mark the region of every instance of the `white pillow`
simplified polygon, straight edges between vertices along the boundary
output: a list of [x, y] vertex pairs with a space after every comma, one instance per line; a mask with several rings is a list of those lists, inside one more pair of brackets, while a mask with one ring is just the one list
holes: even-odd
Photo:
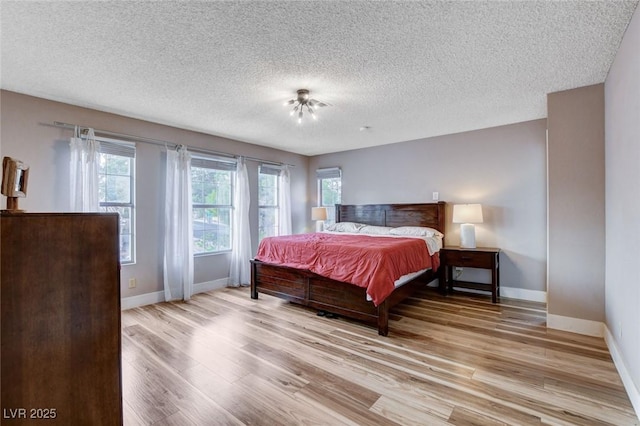
[[326, 231], [335, 232], [346, 232], [357, 233], [362, 227], [366, 226], [365, 224], [350, 222], [340, 222], [329, 225], [325, 229]]
[[376, 235], [390, 235], [390, 233], [393, 228], [390, 227], [380, 226], [367, 225], [363, 227], [359, 230], [360, 235], [361, 234]]
[[440, 232], [435, 229], [427, 227], [404, 226], [402, 227], [393, 228], [390, 232], [391, 235], [408, 236], [418, 236], [431, 237], [435, 236], [442, 237], [445, 236]]

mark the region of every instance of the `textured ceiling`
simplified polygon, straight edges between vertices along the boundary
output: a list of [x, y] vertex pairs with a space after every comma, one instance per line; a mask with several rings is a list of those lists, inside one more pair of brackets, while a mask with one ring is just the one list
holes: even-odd
[[[393, 143], [546, 117], [546, 93], [603, 82], [638, 1], [419, 1], [407, 2], [321, 1], [133, 2], [45, 2], [1, 1], [1, 88], [9, 90], [308, 155]], [[300, 126], [283, 105], [299, 88], [309, 88], [311, 96], [332, 105], [319, 111], [315, 122], [306, 117]]]

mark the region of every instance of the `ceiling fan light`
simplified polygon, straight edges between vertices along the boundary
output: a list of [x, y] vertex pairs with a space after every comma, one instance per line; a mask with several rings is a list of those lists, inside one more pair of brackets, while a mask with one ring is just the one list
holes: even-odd
[[301, 89], [297, 91], [297, 98], [285, 102], [285, 105], [294, 105], [294, 108], [290, 112], [291, 117], [297, 113], [298, 117], [298, 123], [301, 124], [303, 116], [304, 108], [306, 107], [308, 112], [314, 120], [317, 120], [316, 110], [319, 107], [327, 106], [329, 104], [326, 104], [313, 98], [310, 98], [308, 89]]

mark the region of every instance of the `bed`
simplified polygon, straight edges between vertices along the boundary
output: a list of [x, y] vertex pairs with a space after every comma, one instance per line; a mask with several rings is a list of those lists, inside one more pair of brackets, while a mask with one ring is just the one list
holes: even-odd
[[[389, 330], [388, 322], [390, 309], [437, 278], [440, 278], [440, 290], [444, 292], [443, 281], [440, 270], [429, 269], [411, 280], [396, 288], [377, 306], [367, 298], [366, 289], [352, 284], [327, 278], [310, 271], [262, 262], [254, 258], [251, 262], [251, 299], [257, 299], [260, 292], [316, 309], [375, 324], [379, 335], [386, 336]], [[336, 205], [336, 222], [352, 222], [370, 225], [391, 227], [412, 226], [430, 227], [443, 232], [445, 223], [445, 202], [419, 204], [398, 204]]]

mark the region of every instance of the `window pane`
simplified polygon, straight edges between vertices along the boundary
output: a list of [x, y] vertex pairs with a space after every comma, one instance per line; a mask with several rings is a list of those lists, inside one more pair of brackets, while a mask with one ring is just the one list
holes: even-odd
[[226, 251], [231, 249], [231, 217], [233, 185], [233, 172], [228, 170], [222, 170], [192, 166], [193, 221], [194, 254]]
[[335, 204], [341, 203], [341, 180], [340, 176], [335, 178], [330, 178], [320, 179], [320, 189], [319, 200], [321, 206], [327, 207], [327, 216], [326, 224], [330, 224], [335, 223]]
[[104, 206], [100, 207], [100, 211], [105, 212], [119, 213], [120, 250], [120, 260], [123, 262], [131, 262], [133, 258], [132, 255], [132, 247], [131, 243], [132, 239], [132, 207], [116, 206]]
[[322, 190], [321, 196], [322, 206], [333, 206], [336, 204], [341, 202], [341, 178], [332, 178], [330, 179], [322, 179], [321, 192]]
[[259, 215], [258, 228], [260, 241], [263, 237], [271, 236], [275, 236], [279, 235], [279, 222], [278, 217], [279, 211], [278, 202], [279, 180], [278, 175], [271, 173], [259, 173], [258, 187], [259, 207], [258, 213]]
[[278, 176], [265, 174], [259, 174], [259, 206], [277, 206], [278, 188]]
[[131, 203], [132, 175], [131, 177], [133, 159], [110, 154], [101, 153], [99, 159], [99, 202]]
[[216, 236], [217, 250], [231, 250], [231, 208], [220, 208], [216, 210], [218, 221], [216, 225]]
[[119, 207], [118, 210], [120, 210], [120, 231], [121, 235], [130, 235], [132, 227], [131, 227], [130, 208], [126, 207]]
[[193, 208], [193, 231], [194, 253], [202, 253], [231, 250], [231, 208]]
[[120, 258], [121, 262], [131, 262], [132, 260], [131, 239], [131, 235], [120, 235]]
[[202, 176], [203, 172], [203, 169], [192, 167], [191, 169], [192, 191], [192, 202], [198, 204], [202, 204], [204, 199], [202, 192], [202, 184], [203, 180]]
[[231, 205], [232, 187], [232, 171], [227, 171], [192, 167], [192, 188], [193, 204], [223, 205]]
[[193, 208], [193, 235], [194, 253], [201, 253], [205, 252], [204, 225], [204, 209], [198, 208]]
[[270, 208], [259, 208], [259, 238], [260, 240], [265, 237], [278, 235], [279, 228], [278, 223], [278, 208]]
[[107, 174], [130, 175], [130, 158], [107, 154], [102, 154], [107, 156], [106, 171]]
[[107, 176], [103, 174], [99, 174], [98, 178], [99, 180], [99, 186], [98, 190], [99, 194], [99, 202], [102, 202], [101, 203], [106, 201], [106, 184]]
[[202, 187], [202, 196], [204, 200], [203, 203], [208, 204], [218, 204], [218, 195], [219, 189], [218, 174], [213, 170], [209, 169], [205, 169]]
[[211, 182], [211, 187], [205, 192], [206, 196], [206, 204], [223, 205], [231, 205], [231, 172], [227, 171], [213, 170], [209, 170], [208, 177], [208, 181]]
[[[101, 152], [99, 156], [99, 171], [98, 182], [99, 200], [101, 204], [100, 211], [119, 213], [120, 241], [120, 262], [134, 262], [134, 256], [133, 243], [134, 221], [133, 208], [134, 158]], [[102, 205], [106, 203], [112, 204], [108, 206]]]
[[129, 203], [130, 201], [131, 179], [127, 176], [120, 176], [106, 175], [106, 187], [105, 200], [106, 202]]

